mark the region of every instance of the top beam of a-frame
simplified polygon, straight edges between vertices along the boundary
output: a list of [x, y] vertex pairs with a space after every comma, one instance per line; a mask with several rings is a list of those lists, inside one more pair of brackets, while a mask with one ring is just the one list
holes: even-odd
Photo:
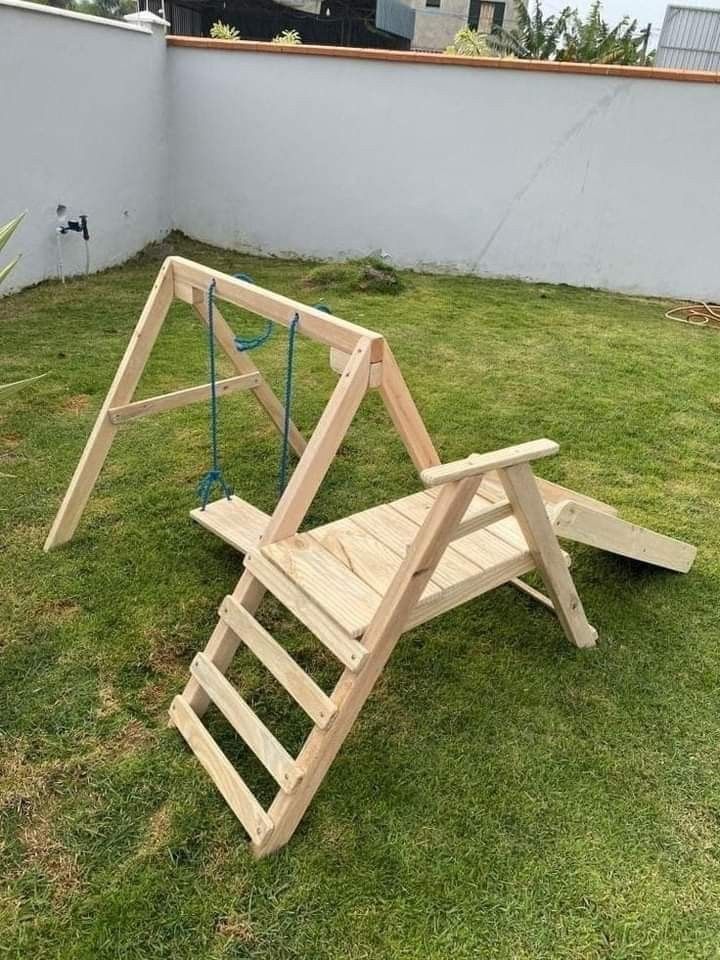
[[175, 287], [175, 297], [193, 303], [192, 288], [206, 290], [212, 280], [216, 282], [215, 293], [217, 298], [231, 303], [284, 326], [289, 326], [295, 315], [299, 317], [298, 332], [313, 340], [348, 353], [352, 352], [360, 340], [365, 338], [371, 341], [371, 362], [383, 361], [383, 339], [382, 335], [266, 289], [180, 257], [170, 257]]

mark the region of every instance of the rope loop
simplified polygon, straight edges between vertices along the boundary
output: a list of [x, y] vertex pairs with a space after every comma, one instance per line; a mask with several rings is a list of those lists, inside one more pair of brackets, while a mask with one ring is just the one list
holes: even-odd
[[[252, 337], [245, 337], [238, 335], [234, 335], [234, 341], [236, 348], [239, 352], [248, 352], [259, 347], [269, 339], [274, 329], [274, 325], [272, 321], [267, 321], [265, 328], [261, 333]], [[234, 277], [243, 281], [254, 285], [255, 281], [249, 274], [243, 273], [234, 273]]]

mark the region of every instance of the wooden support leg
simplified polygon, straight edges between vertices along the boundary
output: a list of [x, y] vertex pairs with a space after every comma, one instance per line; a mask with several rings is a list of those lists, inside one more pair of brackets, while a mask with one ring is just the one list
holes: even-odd
[[[370, 365], [371, 341], [363, 340], [355, 350], [322, 415], [302, 457], [277, 505], [262, 539], [265, 544], [290, 536], [296, 532], [305, 516], [355, 414], [368, 388]], [[226, 671], [240, 643], [233, 632], [221, 620], [217, 625], [204, 652], [207, 657], [222, 673]], [[235, 600], [254, 615], [266, 590], [247, 570], [240, 580], [233, 595]], [[202, 716], [209, 704], [209, 699], [195, 679], [190, 678], [182, 695], [198, 716]]]
[[526, 539], [536, 565], [542, 577], [556, 613], [569, 640], [579, 648], [594, 647], [597, 639], [597, 632], [587, 621], [585, 612], [552, 527], [531, 468], [526, 462], [500, 470], [499, 475], [509, 501], [513, 505], [515, 516]]
[[117, 428], [109, 419], [108, 412], [111, 408], [121, 406], [130, 402], [174, 295], [174, 284], [171, 260], [166, 260], [158, 275], [102, 407], [44, 545], [45, 552], [71, 539], [112, 444]]
[[440, 464], [440, 459], [389, 346], [385, 342], [383, 351], [382, 370], [382, 380], [379, 390], [385, 406], [397, 431], [418, 471]]
[[315, 794], [386, 664], [407, 623], [408, 617], [417, 603], [450, 541], [454, 528], [463, 516], [477, 489], [478, 479], [472, 478], [445, 486], [436, 499], [406, 557], [394, 578], [363, 638], [363, 642], [370, 654], [358, 674], [345, 670], [331, 696], [338, 709], [332, 724], [326, 729], [314, 728], [296, 760], [303, 775], [302, 781], [292, 795], [278, 794], [268, 812], [275, 827], [263, 842], [252, 844], [253, 853], [259, 857], [267, 855], [282, 847], [291, 837]]

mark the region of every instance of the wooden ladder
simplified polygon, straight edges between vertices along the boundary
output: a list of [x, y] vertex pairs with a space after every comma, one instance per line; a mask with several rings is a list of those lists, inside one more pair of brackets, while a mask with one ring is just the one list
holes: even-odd
[[[287, 751], [208, 656], [201, 652], [196, 655], [190, 667], [192, 677], [274, 779], [281, 793], [291, 798], [304, 778], [304, 769]], [[331, 699], [241, 603], [227, 595], [220, 608], [219, 615], [221, 625], [232, 632], [245, 647], [256, 656], [312, 721], [314, 731], [324, 731], [330, 728], [338, 712], [338, 705]], [[188, 701], [181, 694], [173, 700], [170, 711], [172, 720], [252, 839], [254, 850], [260, 853], [273, 831], [275, 823], [214, 740]], [[353, 645], [364, 650], [356, 640]]]
[[[288, 841], [306, 810], [384, 668], [401, 634], [411, 626], [419, 600], [448, 546], [468, 529], [463, 519], [485, 471], [498, 468], [509, 502], [482, 512], [482, 524], [489, 525], [512, 509], [552, 599], [553, 607], [570, 640], [578, 646], [593, 646], [597, 635], [587, 621], [541, 499], [528, 461], [557, 452], [557, 444], [542, 440], [422, 471], [425, 485], [439, 489], [361, 638], [356, 638], [264, 555], [261, 547], [246, 558], [246, 568], [233, 597], [227, 597], [221, 606], [219, 623], [204, 652], [196, 655], [191, 667], [191, 679], [183, 694], [174, 699], [170, 716], [252, 839], [252, 850], [258, 857], [273, 852]], [[314, 722], [312, 729], [297, 758], [293, 759], [224, 676], [237, 647], [244, 642]], [[259, 623], [253, 614], [267, 589], [300, 619], [345, 668], [329, 697]], [[265, 811], [199, 719], [209, 702], [213, 702], [277, 782], [279, 789], [270, 807]]]

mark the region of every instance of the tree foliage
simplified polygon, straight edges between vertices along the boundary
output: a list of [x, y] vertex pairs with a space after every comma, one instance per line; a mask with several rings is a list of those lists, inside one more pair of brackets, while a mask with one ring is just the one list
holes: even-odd
[[523, 0], [518, 0], [516, 7], [516, 22], [513, 28], [509, 30], [501, 28], [491, 36], [490, 43], [499, 53], [510, 54], [521, 59], [535, 59], [546, 60], [555, 58], [567, 28], [568, 22], [573, 14], [573, 10], [567, 6], [557, 15], [544, 16], [541, 0], [535, 0], [533, 11]]
[[586, 17], [582, 17], [575, 8], [566, 7], [557, 15], [544, 16], [541, 0], [534, 0], [532, 11], [524, 0], [519, 0], [516, 9], [516, 24], [509, 30], [499, 29], [489, 37], [489, 45], [502, 54], [510, 54], [522, 59], [556, 60], [571, 62], [626, 64], [648, 64], [653, 62], [653, 54], [647, 54], [647, 33], [638, 31], [638, 21], [625, 17], [612, 27], [603, 19], [601, 0], [594, 0]]
[[557, 59], [563, 61], [615, 64], [645, 64], [648, 59], [646, 52], [647, 38], [645, 34], [638, 32], [638, 23], [626, 16], [612, 28], [603, 20], [600, 0], [594, 0], [585, 20], [575, 11], [570, 19], [564, 39], [563, 47], [558, 52]]

